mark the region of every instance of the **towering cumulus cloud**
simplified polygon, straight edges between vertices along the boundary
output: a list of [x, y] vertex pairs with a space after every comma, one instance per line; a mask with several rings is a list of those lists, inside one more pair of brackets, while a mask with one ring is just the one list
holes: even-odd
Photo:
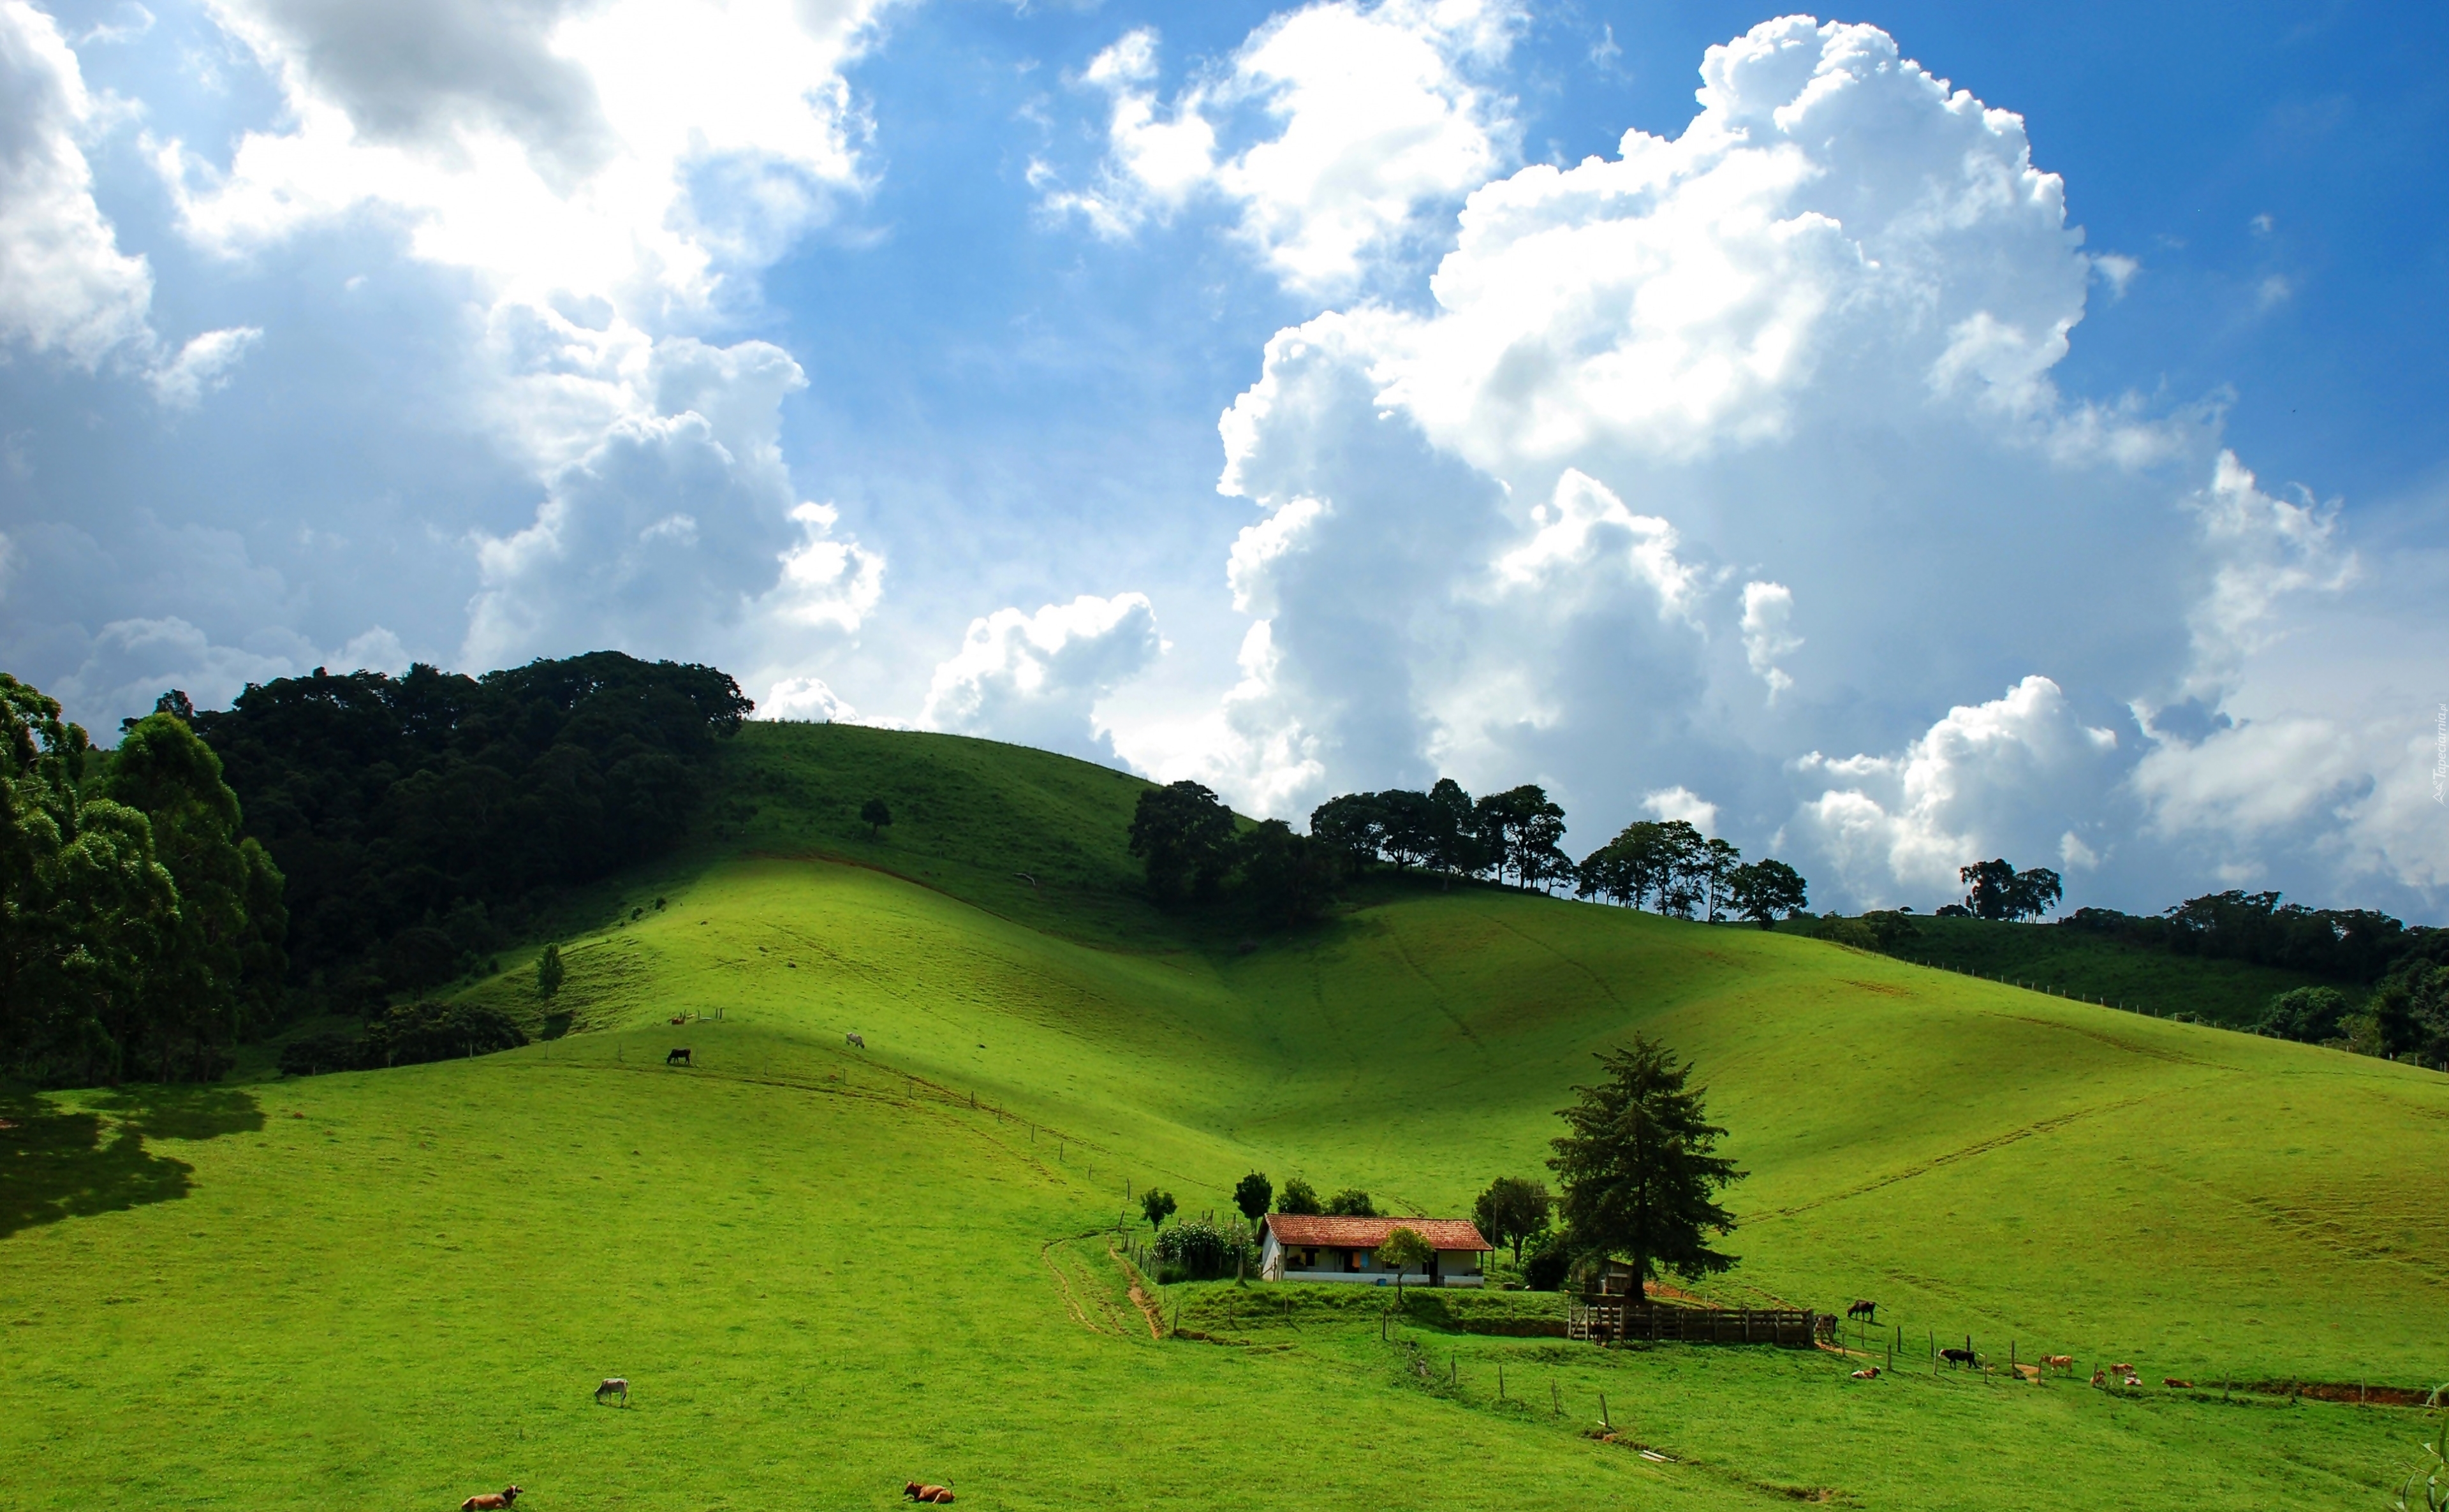
[[[2257, 493], [2217, 442], [2218, 414], [2070, 399], [2052, 381], [2094, 278], [2058, 179], [2032, 163], [2022, 122], [1928, 74], [1876, 29], [1784, 18], [1707, 53], [1694, 120], [1672, 140], [1630, 131], [1614, 158], [1528, 168], [1471, 194], [1422, 315], [1362, 304], [1279, 333], [1258, 380], [1223, 417], [1223, 489], [1260, 509], [1228, 565], [1237, 603], [1257, 621], [1205, 773], [1246, 799], [1294, 811], [1333, 790], [1451, 772], [1473, 783], [1545, 780], [1596, 831], [1633, 815], [1641, 794], [1681, 789], [1750, 844], [1779, 843], [1822, 865], [1853, 900], [1927, 896], [1977, 850], [2090, 864], [2123, 826], [2220, 827], [2214, 734], [2179, 737], [2131, 711], [2182, 706], [2209, 720], [2247, 692], [2246, 649], [2285, 639], [2285, 609], [2336, 590], [2342, 551], [2319, 512]], [[2302, 819], [2357, 765], [2345, 756], [2311, 771], [2288, 813]]]

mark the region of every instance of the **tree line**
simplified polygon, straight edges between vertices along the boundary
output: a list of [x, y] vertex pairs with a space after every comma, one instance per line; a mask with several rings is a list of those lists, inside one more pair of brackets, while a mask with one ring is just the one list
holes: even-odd
[[1577, 863], [1563, 850], [1566, 812], [1538, 786], [1529, 784], [1475, 798], [1455, 780], [1443, 777], [1426, 791], [1362, 792], [1331, 797], [1312, 811], [1306, 836], [1274, 818], [1244, 828], [1210, 789], [1189, 780], [1143, 791], [1129, 831], [1130, 852], [1144, 861], [1149, 893], [1163, 907], [1212, 904], [1236, 894], [1286, 923], [1322, 914], [1342, 882], [1374, 867], [1494, 881], [1529, 890], [1571, 884], [1576, 895], [1718, 923], [1734, 914], [1766, 927], [1805, 908], [1808, 884], [1793, 868], [1775, 858], [1745, 863], [1736, 846], [1703, 834], [1687, 820], [1635, 821]]

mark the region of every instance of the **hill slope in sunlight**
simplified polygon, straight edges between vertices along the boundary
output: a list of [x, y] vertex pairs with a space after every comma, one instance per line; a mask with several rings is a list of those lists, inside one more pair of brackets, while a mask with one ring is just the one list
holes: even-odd
[[[0, 1466], [35, 1506], [437, 1504], [516, 1479], [539, 1506], [892, 1505], [904, 1480], [947, 1480], [977, 1506], [1309, 1505], [1320, 1494], [1405, 1508], [1769, 1505], [1824, 1493], [1878, 1507], [2027, 1506], [2030, 1489], [2230, 1508], [2368, 1503], [2414, 1445], [2406, 1413], [2158, 1389], [2158, 1379], [2428, 1382], [2449, 1369], [2426, 1319], [2449, 1300], [2449, 1215], [2426, 1190], [2449, 1161], [2449, 1079], [2385, 1062], [2083, 1005], [1781, 933], [1685, 923], [1483, 887], [1381, 879], [1317, 928], [1257, 939], [1147, 908], [1120, 839], [1140, 782], [1045, 754], [940, 737], [802, 725], [744, 736], [732, 797], [685, 855], [593, 894], [550, 1020], [524, 962], [471, 990], [557, 1037], [474, 1061], [183, 1094], [136, 1089], [11, 1102], [0, 1220]], [[1858, 1358], [1706, 1346], [1617, 1350], [1454, 1332], [1476, 1311], [1553, 1318], [1556, 1298], [1500, 1293], [1385, 1312], [1383, 1296], [1282, 1286], [1153, 1286], [1112, 1252], [1128, 1192], [1164, 1185], [1195, 1214], [1250, 1170], [1369, 1190], [1388, 1209], [1451, 1215], [1496, 1175], [1538, 1175], [1558, 1109], [1600, 1051], [1642, 1031], [1694, 1061], [1747, 1178], [1731, 1193], [1741, 1266], [1706, 1292], [1831, 1310], [1866, 1296], [1909, 1335], [1896, 1372], [1853, 1382]], [[1971, 1334], [1986, 1354], [2137, 1361], [2155, 1388], [2126, 1394], [1928, 1371], [1925, 1344]], [[606, 1374], [631, 1378], [635, 1407], [596, 1408], [587, 1393]], [[895, 809], [881, 837], [856, 819], [871, 795]], [[1184, 1308], [1204, 1338], [1162, 1338]]]

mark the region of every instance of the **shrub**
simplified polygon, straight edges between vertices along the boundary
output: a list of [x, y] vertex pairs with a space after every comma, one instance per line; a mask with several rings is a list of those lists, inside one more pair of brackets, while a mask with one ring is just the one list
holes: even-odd
[[363, 1043], [359, 1037], [341, 1033], [321, 1033], [298, 1040], [282, 1046], [278, 1063], [282, 1074], [300, 1076], [359, 1068], [362, 1063]]
[[1378, 1215], [1371, 1198], [1365, 1191], [1355, 1188], [1347, 1188], [1338, 1193], [1325, 1203], [1325, 1213], [1329, 1215], [1369, 1217]]
[[1151, 1248], [1158, 1262], [1158, 1280], [1165, 1285], [1183, 1280], [1216, 1280], [1248, 1271], [1254, 1259], [1250, 1231], [1243, 1224], [1229, 1220], [1221, 1226], [1204, 1218], [1184, 1221], [1158, 1234]]
[[283, 1074], [303, 1075], [422, 1063], [519, 1047], [529, 1043], [522, 1029], [496, 1009], [454, 1004], [418, 1003], [393, 1008], [370, 1024], [364, 1035], [321, 1034], [296, 1041], [282, 1048], [280, 1064]]
[[1539, 1246], [1529, 1254], [1523, 1265], [1524, 1285], [1531, 1291], [1554, 1292], [1561, 1288], [1571, 1269], [1572, 1257], [1559, 1234], [1552, 1230]]

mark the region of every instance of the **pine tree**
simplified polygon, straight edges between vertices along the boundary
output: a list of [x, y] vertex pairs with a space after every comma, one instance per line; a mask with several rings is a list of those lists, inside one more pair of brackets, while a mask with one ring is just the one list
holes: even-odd
[[1716, 1194], [1746, 1174], [1713, 1151], [1726, 1130], [1707, 1121], [1704, 1089], [1687, 1089], [1692, 1067], [1678, 1063], [1667, 1046], [1639, 1035], [1629, 1046], [1598, 1055], [1606, 1077], [1597, 1086], [1577, 1086], [1578, 1103], [1560, 1112], [1571, 1133], [1551, 1142], [1556, 1153], [1549, 1162], [1564, 1189], [1560, 1208], [1567, 1246], [1576, 1257], [1601, 1263], [1617, 1256], [1629, 1260], [1638, 1284], [1668, 1269], [1687, 1278], [1725, 1272], [1737, 1258], [1709, 1248], [1706, 1236], [1732, 1233], [1734, 1215], [1713, 1199]]

